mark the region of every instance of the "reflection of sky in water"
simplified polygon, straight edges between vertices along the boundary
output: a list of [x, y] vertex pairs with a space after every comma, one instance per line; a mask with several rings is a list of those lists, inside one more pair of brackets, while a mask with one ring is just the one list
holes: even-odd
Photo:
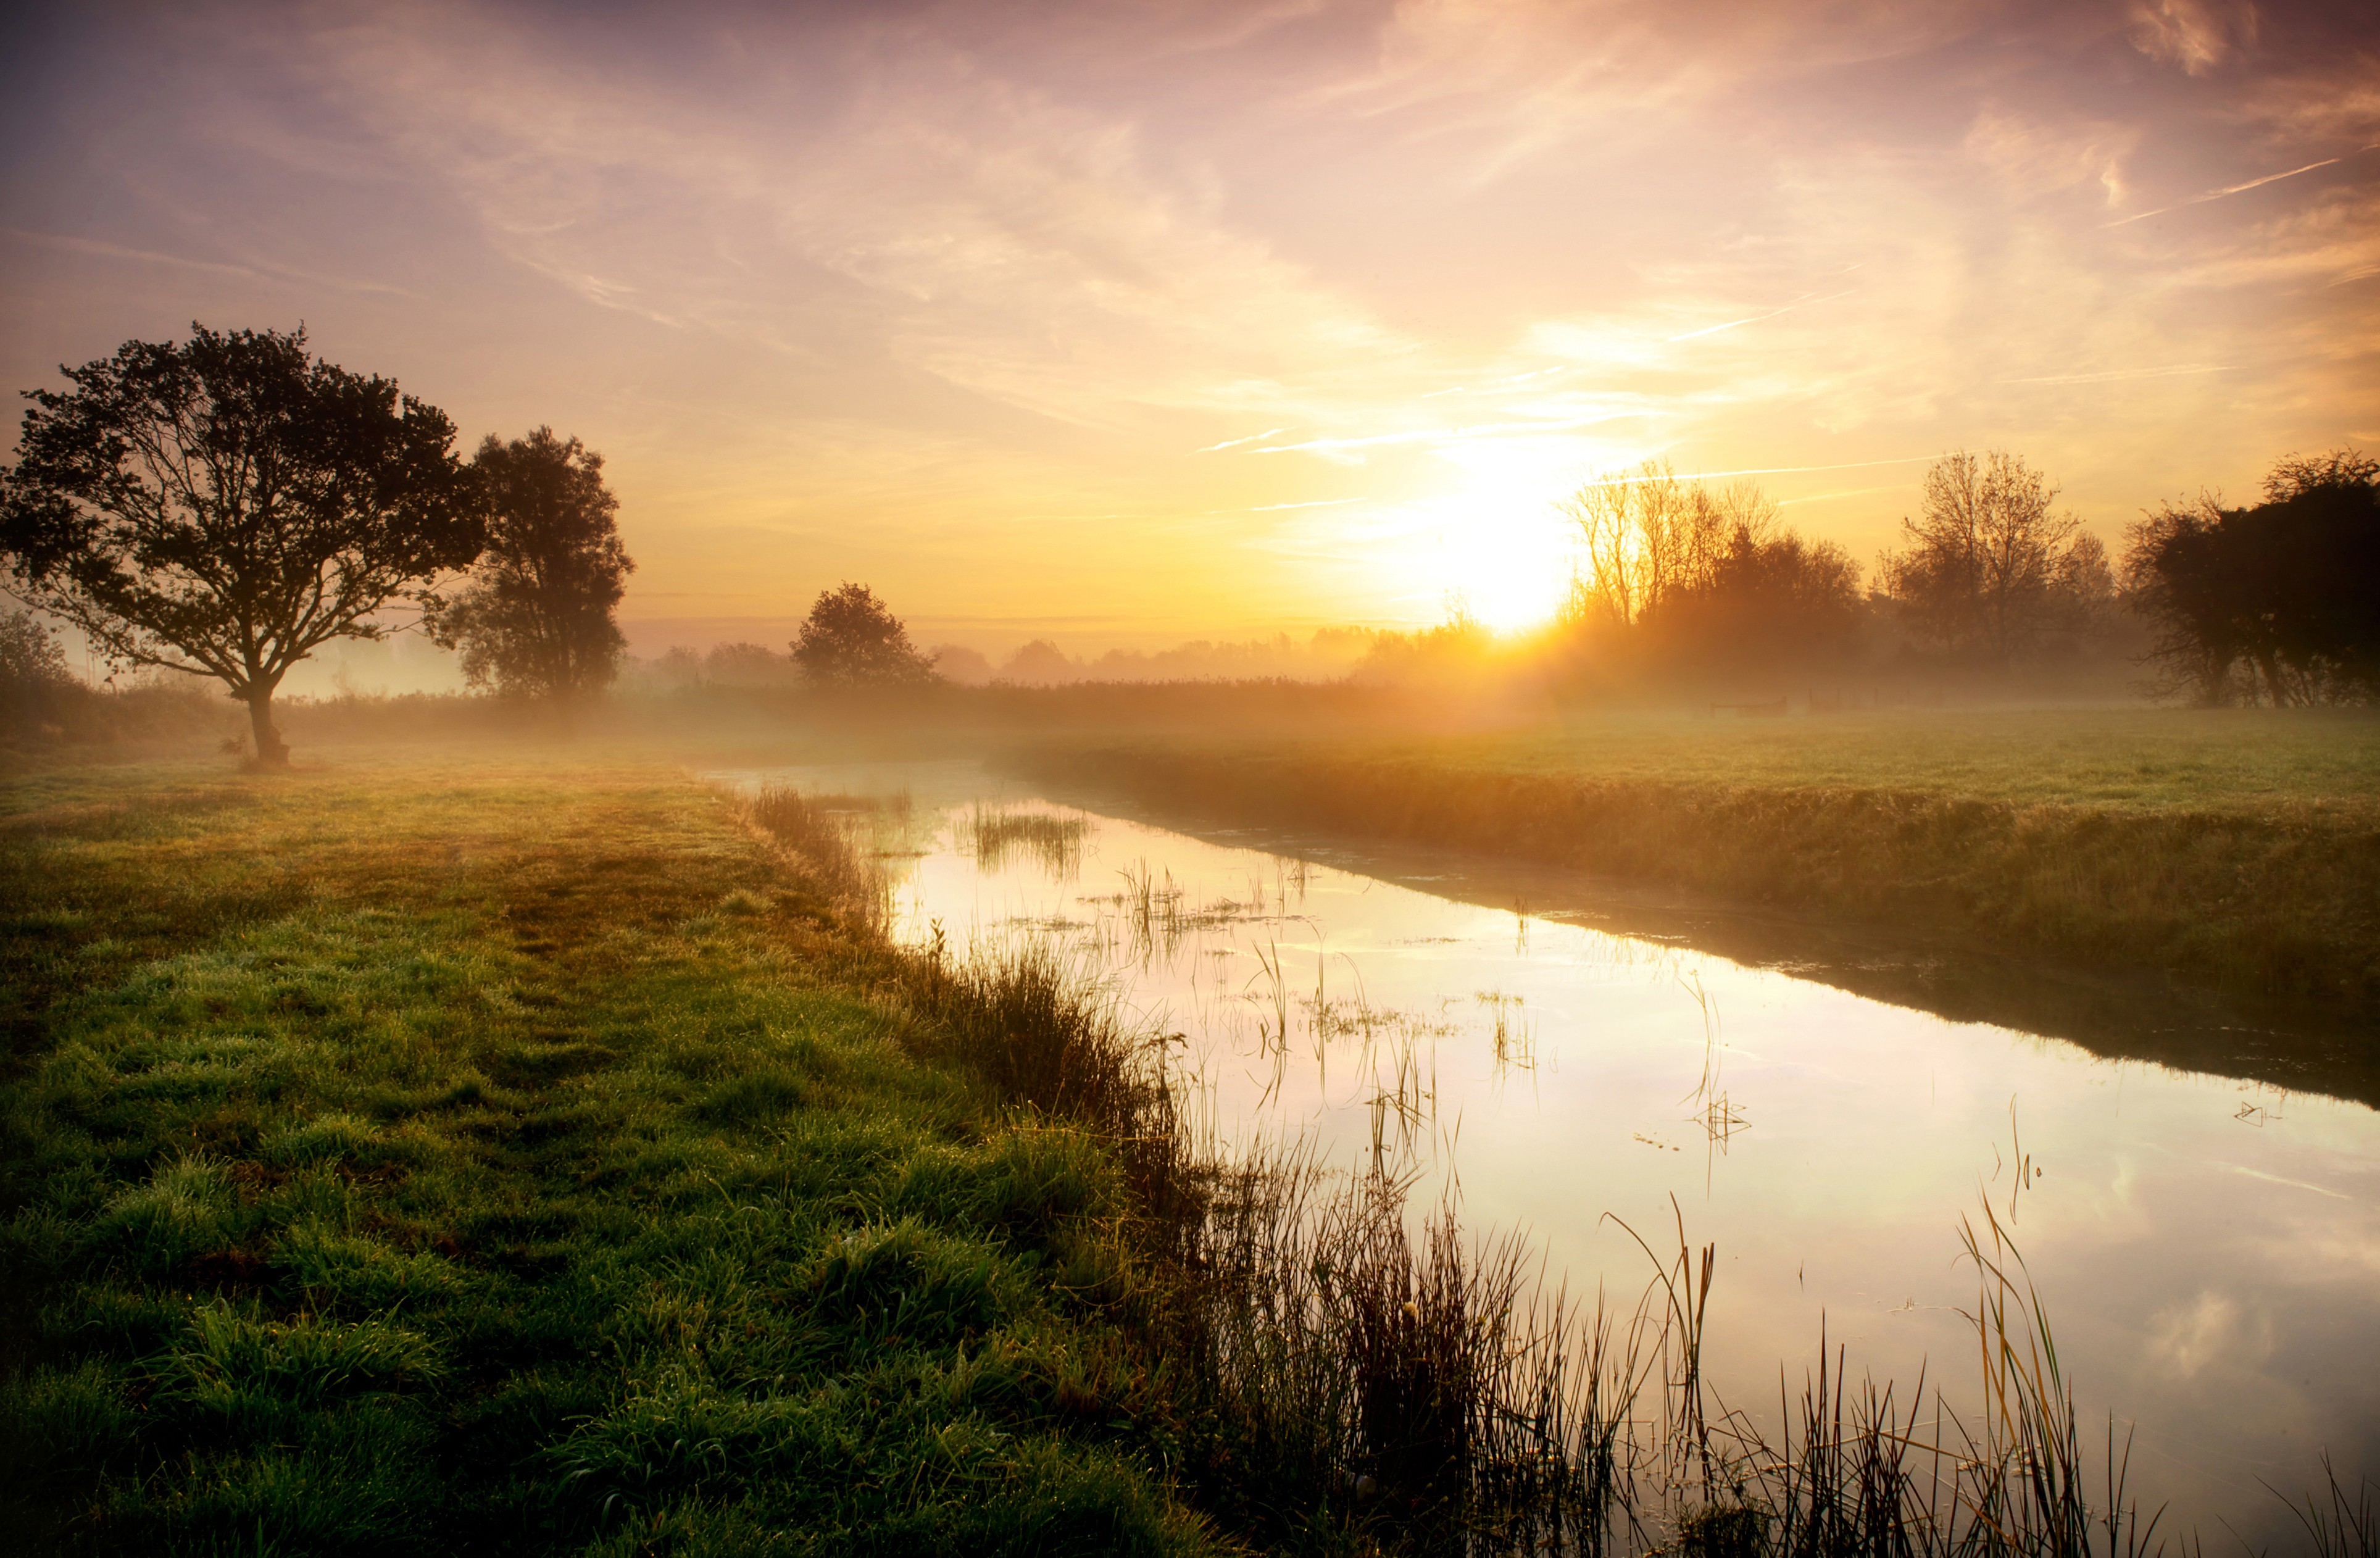
[[[2256, 1480], [2301, 1488], [2327, 1445], [2346, 1476], [2380, 1469], [2380, 1122], [2366, 1106], [2093, 1055], [2066, 1042], [1942, 1019], [1670, 945], [1440, 899], [1407, 886], [1045, 804], [960, 764], [896, 771], [776, 771], [808, 790], [910, 786], [919, 805], [896, 896], [899, 936], [917, 940], [938, 919], [956, 949], [1061, 925], [1134, 1012], [1186, 1038], [1181, 1053], [1215, 1129], [1232, 1141], [1305, 1129], [1351, 1166], [1416, 1119], [1421, 1203], [1456, 1180], [1469, 1226], [1526, 1229], [1572, 1290], [1632, 1302], [1649, 1272], [1645, 1256], [1605, 1212], [1673, 1249], [1676, 1198], [1690, 1241], [1718, 1246], [1706, 1367], [1728, 1403], [1773, 1418], [1781, 1362], [1797, 1394], [1821, 1333], [1850, 1348], [1852, 1369], [1909, 1384], [1925, 1359], [1953, 1397], [1972, 1374], [1973, 1273], [1958, 1260], [1957, 1221], [1987, 1191], [2006, 1210], [2021, 1150], [2041, 1172], [2017, 1206], [2014, 1228], [2077, 1390], [2086, 1442], [2109, 1412], [2139, 1424], [2131, 1470], [2140, 1494], [2188, 1523], [2283, 1537], [2284, 1512]], [[1012, 810], [1084, 820], [1077, 841], [1054, 848], [1011, 847], [978, 870], [967, 801], [980, 793]]]

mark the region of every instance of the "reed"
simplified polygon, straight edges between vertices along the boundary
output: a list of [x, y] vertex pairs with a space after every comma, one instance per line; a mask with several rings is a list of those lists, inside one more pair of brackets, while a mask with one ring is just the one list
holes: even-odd
[[2088, 798], [2014, 798], [1834, 777], [1825, 782], [1781, 782], [1746, 765], [1743, 778], [1682, 763], [1682, 773], [1536, 768], [1498, 749], [1410, 750], [1303, 744], [1156, 743], [1038, 749], [1012, 761], [1040, 780], [1091, 785], [1207, 820], [1295, 826], [1491, 853], [1712, 893], [1739, 901], [1923, 931], [2117, 967], [2164, 969], [2240, 990], [2313, 997], [2369, 1013], [2380, 995], [2380, 837], [2366, 778], [2340, 780], [2334, 794], [2256, 796], [2257, 805], [2131, 807]]
[[[1922, 1376], [1904, 1402], [1896, 1385], [1852, 1378], [1841, 1347], [1779, 1406], [1775, 1441], [1716, 1394], [1701, 1368], [1717, 1248], [1694, 1246], [1679, 1213], [1670, 1254], [1633, 1232], [1653, 1273], [1633, 1306], [1580, 1305], [1546, 1281], [1519, 1237], [1468, 1238], [1451, 1202], [1416, 1220], [1386, 1127], [1426, 1096], [1420, 1073], [1403, 1065], [1383, 1094], [1369, 1171], [1331, 1172], [1301, 1142], [1226, 1156], [1191, 1128], [1165, 1040], [1135, 1028], [1094, 981], [1045, 942], [1023, 941], [954, 958], [941, 940], [895, 956], [917, 1047], [970, 1068], [1015, 1106], [1089, 1129], [1116, 1151], [1134, 1196], [1128, 1240], [1151, 1274], [1132, 1320], [1150, 1378], [1163, 1381], [1183, 1475], [1201, 1506], [1250, 1543], [1284, 1552], [1776, 1555], [1785, 1558], [2129, 1558], [2196, 1545], [2142, 1512], [2127, 1490], [2128, 1444], [2085, 1442], [2058, 1345], [2004, 1213], [1986, 1200], [1959, 1229], [1975, 1279], [1975, 1380], [1957, 1397]], [[836, 882], [866, 872], [848, 837], [794, 798], [772, 793], [750, 812]], [[2370, 1483], [2352, 1500], [2333, 1477], [2327, 1503], [2309, 1496], [2300, 1518], [2324, 1554], [2374, 1552]], [[1180, 895], [1140, 871], [1121, 900], [1154, 942]], [[1289, 997], [1278, 966], [1259, 953], [1274, 989], [1269, 1044], [1285, 1052]], [[1702, 1093], [1717, 1091], [1715, 1042]]]
[[790, 786], [767, 786], [744, 805], [747, 819], [795, 856], [804, 874], [832, 900], [870, 928], [880, 928], [890, 920], [891, 879], [872, 851], [863, 851], [855, 843], [853, 818], [885, 809], [882, 802], [856, 806], [848, 797], [804, 796]]
[[1033, 858], [1054, 881], [1072, 881], [1079, 873], [1082, 844], [1090, 825], [1084, 817], [1062, 817], [1045, 813], [988, 810], [978, 805], [971, 810], [968, 828], [973, 852], [980, 870], [998, 870], [1012, 852]]

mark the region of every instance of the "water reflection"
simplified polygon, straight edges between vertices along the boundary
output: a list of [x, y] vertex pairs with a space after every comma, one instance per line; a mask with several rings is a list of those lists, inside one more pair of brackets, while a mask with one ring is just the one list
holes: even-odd
[[[1975, 1347], [1954, 1229], [1981, 1192], [2011, 1221], [2091, 1425], [2104, 1414], [2138, 1426], [2131, 1473], [2145, 1501], [2206, 1530], [2287, 1540], [2289, 1518], [2260, 1483], [2302, 1488], [2325, 1445], [2350, 1477], [2380, 1457], [2380, 1118], [2364, 1103], [2287, 1085], [2313, 1065], [2300, 1044], [2288, 1066], [2234, 1065], [2231, 1077], [2140, 1061], [2141, 1028], [2089, 1029], [2090, 1049], [2018, 1024], [1993, 1026], [1894, 1005], [1912, 986], [1957, 992], [1955, 958], [1692, 908], [1620, 906], [1576, 879], [1415, 851], [1357, 857], [1323, 841], [1189, 834], [1056, 803], [961, 764], [874, 772], [773, 771], [808, 791], [911, 795], [915, 811], [878, 807], [879, 852], [897, 867], [896, 934], [965, 944], [1020, 935], [1062, 936], [1144, 1021], [1182, 1037], [1181, 1064], [1205, 1127], [1238, 1144], [1303, 1133], [1336, 1162], [1407, 1164], [1422, 1176], [1416, 1205], [1455, 1192], [1473, 1225], [1526, 1229], [1574, 1291], [1640, 1288], [1646, 1259], [1628, 1230], [1683, 1225], [1718, 1251], [1703, 1365], [1729, 1407], [1767, 1415], [1816, 1360], [1820, 1329], [1879, 1378], [1940, 1377]], [[2042, 999], [2087, 1029], [2085, 995], [1992, 997], [2000, 1013]], [[1624, 908], [1652, 917], [1640, 934], [1608, 928]]]

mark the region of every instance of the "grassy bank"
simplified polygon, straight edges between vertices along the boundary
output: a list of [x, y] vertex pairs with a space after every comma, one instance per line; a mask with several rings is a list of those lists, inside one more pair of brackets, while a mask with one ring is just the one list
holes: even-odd
[[919, 1059], [904, 1006], [868, 994], [869, 944], [836, 907], [759, 849], [719, 798], [655, 769], [326, 771], [272, 781], [231, 777], [216, 767], [23, 781], [10, 792], [4, 864], [13, 1057], [5, 1114], [6, 1526], [30, 1547], [121, 1552], [1200, 1552], [1214, 1543], [1167, 1489], [1164, 1381], [1122, 1321], [1144, 1280], [1122, 1235], [1130, 1196], [1114, 1155], [1081, 1130], [1018, 1114], [963, 1069]]
[[178, 1552], [1434, 1552], [1471, 1536], [1506, 1551], [1611, 1501], [1579, 1477], [1581, 1430], [1545, 1382], [1567, 1339], [1520, 1298], [1517, 1257], [1475, 1269], [1451, 1223], [1416, 1252], [1395, 1186], [1199, 1156], [1146, 1036], [1087, 1000], [1046, 951], [990, 964], [895, 954], [868, 923], [879, 887], [824, 812], [786, 795], [743, 806], [651, 765], [373, 763], [351, 751], [339, 765], [262, 778], [212, 765], [55, 772], [11, 787], [0, 821], [10, 1045], [0, 1138], [0, 1522], [32, 1551]]
[[2368, 1005], [2380, 998], [2380, 721], [2250, 712], [2072, 711], [1885, 714], [1785, 721], [1612, 719], [1531, 732], [1421, 741], [1108, 744], [1041, 748], [1016, 761], [1039, 779], [1121, 789], [1150, 804], [1220, 820], [1301, 826], [1520, 856], [1813, 914], [1894, 924], [1981, 943]]
[[1995, 1224], [1970, 1235], [1989, 1414], [1972, 1436], [1934, 1403], [1816, 1379], [1774, 1445], [1706, 1403], [1698, 1359], [1714, 1252], [1680, 1249], [1633, 1308], [1568, 1310], [1534, 1285], [1524, 1245], [1470, 1243], [1447, 1213], [1416, 1225], [1394, 1180], [1330, 1174], [1297, 1154], [1219, 1161], [1184, 1129], [1156, 1041], [1088, 999], [1046, 950], [988, 964], [895, 953], [867, 920], [881, 892], [829, 809], [780, 794], [743, 806], [647, 764], [375, 765], [350, 752], [341, 765], [264, 778], [204, 766], [56, 773], [11, 786], [0, 813], [9, 1046], [0, 1129], [0, 1523], [29, 1551], [219, 1553], [1521, 1552], [2072, 1552], [2095, 1528], [2126, 1552], [2145, 1533], [2115, 1483], [2089, 1505], [2070, 1400]]

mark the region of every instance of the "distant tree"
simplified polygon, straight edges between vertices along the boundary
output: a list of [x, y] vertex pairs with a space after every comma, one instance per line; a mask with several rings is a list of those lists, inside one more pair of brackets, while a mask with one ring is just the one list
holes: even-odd
[[789, 685], [796, 676], [796, 666], [785, 655], [751, 642], [735, 642], [715, 645], [703, 656], [702, 672], [704, 679], [720, 686], [749, 688]]
[[145, 665], [219, 679], [249, 707], [260, 761], [285, 764], [288, 753], [272, 720], [272, 698], [289, 669], [332, 639], [380, 639], [394, 629], [377, 615], [397, 602], [434, 604], [433, 581], [476, 557], [483, 534], [471, 483], [451, 449], [455, 431], [446, 416], [380, 377], [364, 378], [310, 357], [304, 331], [216, 333], [197, 325], [187, 344], [127, 342], [113, 357], [65, 371], [72, 390], [30, 392], [15, 465], [0, 481], [0, 547], [15, 595], [77, 627], [114, 667]]
[[978, 651], [964, 645], [943, 644], [936, 646], [928, 651], [937, 676], [944, 680], [965, 686], [983, 686], [993, 680], [994, 673], [989, 659]]
[[2201, 703], [2266, 700], [2277, 706], [2380, 698], [2380, 461], [2351, 451], [2281, 460], [2267, 480], [2265, 503], [2229, 510], [2211, 496], [2187, 506], [2168, 504], [2130, 529], [2124, 574], [2130, 601], [2156, 634], [2148, 658], [2165, 670], [2168, 688], [2186, 688]]
[[1604, 628], [1628, 629], [1671, 593], [1689, 587], [1714, 547], [1722, 518], [1720, 505], [1700, 485], [1682, 482], [1666, 461], [1648, 460], [1633, 471], [1609, 473], [1585, 485], [1555, 505], [1577, 529], [1582, 563], [1571, 612], [1573, 617]]
[[1639, 671], [1724, 673], [1839, 661], [1852, 651], [1857, 631], [1860, 568], [1838, 545], [1800, 536], [1780, 522], [1777, 505], [1755, 486], [1741, 481], [1720, 490], [1680, 480], [1664, 462], [1649, 461], [1633, 471], [1609, 475], [1585, 485], [1558, 506], [1579, 530], [1582, 563], [1563, 617], [1617, 659]]
[[866, 585], [847, 582], [835, 590], [822, 591], [791, 647], [792, 657], [813, 686], [834, 688], [887, 688], [927, 685], [935, 679], [930, 660], [913, 646], [903, 625]]
[[19, 610], [0, 617], [0, 729], [15, 730], [42, 723], [51, 717], [56, 704], [74, 686], [73, 675], [53, 635], [29, 614]]
[[1805, 669], [1840, 664], [1857, 651], [1861, 569], [1846, 552], [1830, 541], [1811, 541], [1772, 521], [1764, 525], [1747, 517], [1729, 526], [1724, 541], [1714, 548], [1704, 578], [1671, 591], [1640, 620], [1656, 661], [1670, 667], [1736, 675], [1766, 669]]
[[653, 677], [664, 687], [674, 689], [701, 686], [705, 676], [705, 656], [691, 646], [672, 645], [648, 667]]
[[433, 639], [461, 651], [463, 672], [468, 684], [521, 696], [560, 698], [596, 692], [614, 680], [625, 644], [613, 615], [635, 564], [623, 549], [616, 528], [617, 501], [602, 482], [601, 456], [541, 426], [524, 438], [505, 442], [488, 436], [471, 463], [488, 518], [487, 547], [463, 590], [430, 618]]
[[1037, 639], [1021, 646], [999, 669], [999, 680], [1031, 685], [1064, 685], [1083, 679], [1083, 666], [1068, 656], [1051, 640]]
[[2113, 599], [2113, 583], [2103, 545], [2070, 515], [2052, 512], [2057, 487], [2014, 455], [1998, 450], [1979, 456], [1961, 451], [1937, 459], [1925, 475], [1920, 517], [1902, 520], [1903, 548], [1880, 559], [1885, 583], [1916, 637], [1953, 654], [1999, 664], [2029, 658], [2054, 634], [2083, 627]]

